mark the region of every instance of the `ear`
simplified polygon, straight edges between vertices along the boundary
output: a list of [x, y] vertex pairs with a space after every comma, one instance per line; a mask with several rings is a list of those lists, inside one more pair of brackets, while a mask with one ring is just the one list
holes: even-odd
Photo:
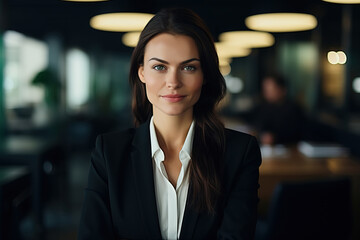
[[145, 83], [144, 72], [144, 66], [142, 65], [140, 65], [138, 69], [138, 76], [141, 82]]

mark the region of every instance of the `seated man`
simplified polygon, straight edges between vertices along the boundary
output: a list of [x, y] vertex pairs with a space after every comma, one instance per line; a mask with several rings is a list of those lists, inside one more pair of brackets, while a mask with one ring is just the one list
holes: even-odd
[[258, 106], [255, 110], [254, 117], [254, 126], [258, 133], [259, 141], [263, 144], [288, 144], [295, 143], [300, 140], [302, 132], [303, 116], [302, 109], [294, 102], [287, 98], [287, 92], [285, 80], [281, 76], [270, 75], [272, 76], [265, 77], [262, 83], [262, 89], [263, 103]]

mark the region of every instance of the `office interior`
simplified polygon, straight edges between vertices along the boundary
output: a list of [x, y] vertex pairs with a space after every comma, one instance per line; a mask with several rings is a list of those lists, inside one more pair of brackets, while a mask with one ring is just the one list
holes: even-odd
[[[218, 110], [226, 127], [256, 135], [261, 145], [263, 162], [260, 168], [259, 211], [256, 239], [295, 239], [303, 233], [309, 232], [308, 239], [320, 239], [315, 237], [319, 230], [325, 239], [360, 239], [360, 122], [360, 10], [360, 1], [341, 1], [337, 3], [319, 0], [258, 0], [248, 1], [226, 0], [186, 0], [180, 1], [146, 0], [70, 1], [60, 0], [0, 0], [0, 235], [0, 239], [76, 239], [91, 153], [97, 134], [133, 127], [131, 111], [131, 90], [127, 80], [133, 47], [124, 43], [124, 36], [130, 31], [122, 30], [118, 31], [100, 30], [90, 25], [90, 20], [99, 14], [131, 12], [153, 14], [165, 7], [184, 7], [192, 9], [202, 17], [207, 24], [215, 42], [223, 42], [222, 33], [237, 31], [260, 32], [247, 24], [248, 17], [268, 13], [303, 13], [313, 16], [315, 23], [308, 29], [278, 31], [274, 30], [259, 30], [271, 36], [270, 43], [260, 46], [249, 46], [244, 53], [227, 57], [220, 67], [227, 85], [227, 93]], [[296, 141], [267, 144], [262, 144], [252, 117], [262, 99], [262, 81], [269, 73], [276, 73], [286, 79], [287, 97], [302, 109], [301, 134]], [[328, 218], [328, 224], [318, 224]], [[304, 224], [313, 218], [314, 224]], [[330, 207], [325, 210], [318, 210], [326, 205]]]

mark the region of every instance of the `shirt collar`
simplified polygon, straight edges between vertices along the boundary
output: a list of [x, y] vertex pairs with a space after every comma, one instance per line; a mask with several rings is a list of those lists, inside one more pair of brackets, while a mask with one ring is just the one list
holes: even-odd
[[150, 121], [150, 134], [151, 150], [151, 154], [153, 158], [155, 154], [160, 150], [161, 150], [160, 146], [159, 146], [157, 138], [153, 121], [153, 116]]
[[[194, 120], [193, 120], [189, 129], [185, 140], [182, 148], [179, 154], [180, 161], [183, 163], [184, 160], [189, 160], [191, 157], [192, 148], [193, 144], [194, 132], [194, 127], [195, 123]], [[159, 158], [156, 157], [155, 160], [158, 163], [164, 160], [164, 154], [159, 145], [157, 138], [153, 121], [153, 116], [150, 121], [150, 134], [151, 148], [151, 152], [153, 159], [156, 154], [160, 154]]]

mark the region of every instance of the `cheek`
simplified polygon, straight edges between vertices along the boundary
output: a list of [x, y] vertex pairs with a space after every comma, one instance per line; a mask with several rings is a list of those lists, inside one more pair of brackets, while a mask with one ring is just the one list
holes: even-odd
[[203, 80], [199, 80], [201, 81], [196, 81], [194, 85], [196, 88], [201, 89], [203, 85]]
[[158, 81], [156, 81], [148, 80], [146, 83], [146, 88], [148, 92], [154, 94], [159, 91], [159, 90], [161, 87]]
[[151, 104], [153, 104], [155, 99], [156, 93], [157, 92], [154, 87], [155, 86], [150, 85], [152, 84], [148, 82], [146, 82], [145, 87], [146, 92], [146, 96], [148, 100]]
[[192, 80], [192, 89], [195, 91], [201, 91], [203, 84], [203, 77], [201, 77], [203, 76], [199, 77], [195, 79]]
[[191, 87], [192, 90], [197, 99], [198, 100], [201, 94], [203, 83], [203, 81], [194, 81], [194, 82]]
[[201, 93], [202, 88], [202, 84], [197, 84], [199, 85], [195, 86], [194, 91], [198, 94], [200, 95]]
[[161, 83], [160, 79], [152, 74], [146, 73], [144, 76], [145, 80], [145, 84], [147, 92], [150, 93], [156, 92], [160, 87]]

